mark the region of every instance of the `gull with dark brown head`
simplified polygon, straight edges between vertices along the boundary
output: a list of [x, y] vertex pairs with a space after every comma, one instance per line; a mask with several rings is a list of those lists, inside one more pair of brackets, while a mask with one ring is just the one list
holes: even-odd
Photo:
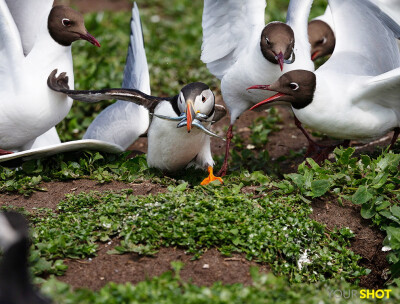
[[100, 46], [97, 40], [89, 34], [84, 25], [83, 16], [70, 8], [63, 6], [52, 7], [53, 0], [32, 0], [28, 1], [16, 0], [0, 0], [0, 103], [1, 107], [0, 116], [0, 149], [0, 154], [6, 154], [12, 151], [20, 151], [38, 147], [47, 143], [60, 143], [59, 138], [53, 127], [67, 115], [72, 104], [72, 100], [66, 96], [62, 96], [51, 91], [47, 86], [47, 77], [54, 68], [59, 68], [66, 72], [70, 75], [71, 87], [73, 83], [73, 71], [71, 51], [71, 45], [75, 40], [83, 39], [95, 45]]
[[[395, 131], [391, 144], [392, 147], [400, 132], [400, 55], [395, 38], [400, 39], [400, 26], [377, 6], [369, 1], [365, 0], [329, 0], [336, 31], [336, 48], [331, 58], [314, 73], [303, 70], [291, 71], [286, 73], [271, 85], [253, 86], [252, 89], [259, 89], [277, 92], [277, 94], [255, 105], [253, 109], [263, 105], [278, 102], [283, 102], [291, 105], [296, 117], [303, 123], [315, 130], [339, 139], [367, 142], [378, 138], [390, 131]], [[328, 153], [322, 153], [316, 160], [321, 161], [326, 157]]]
[[319, 58], [332, 54], [334, 50], [336, 41], [335, 40], [335, 35], [333, 31], [334, 26], [333, 25], [332, 14], [328, 5], [324, 14], [310, 21], [308, 25], [308, 32], [309, 40], [311, 47], [311, 58], [313, 61]]
[[271, 22], [265, 25], [265, 12], [266, 4], [265, 0], [205, 0], [202, 23], [203, 29], [203, 41], [201, 58], [212, 74], [221, 79], [221, 89], [223, 98], [229, 110], [231, 118], [227, 136], [226, 153], [224, 163], [219, 173], [221, 175], [225, 175], [228, 167], [229, 148], [232, 137], [232, 128], [237, 118], [246, 110], [263, 98], [269, 97], [271, 94], [265, 91], [247, 91], [248, 87], [255, 83], [275, 81], [282, 73], [294, 69], [304, 69], [313, 71], [314, 67], [309, 55], [310, 51], [307, 32], [308, 17], [313, 0], [291, 0], [289, 5], [286, 22]]
[[[309, 38], [311, 46], [311, 54], [312, 60], [327, 56], [332, 54], [334, 50], [336, 41], [335, 40], [335, 28], [331, 11], [329, 5], [328, 5], [324, 14], [316, 18], [309, 22], [308, 30]], [[382, 10], [398, 23], [400, 23], [400, 1], [396, 0], [375, 0], [371, 2], [373, 2]], [[400, 48], [400, 43], [398, 43], [398, 44]]]

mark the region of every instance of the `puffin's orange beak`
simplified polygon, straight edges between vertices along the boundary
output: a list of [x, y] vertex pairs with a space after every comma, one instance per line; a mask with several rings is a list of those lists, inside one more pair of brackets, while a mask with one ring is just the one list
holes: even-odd
[[188, 100], [187, 103], [186, 117], [187, 121], [187, 130], [189, 134], [190, 132], [192, 127], [192, 123], [195, 116], [195, 110], [194, 112], [193, 102], [190, 100]]

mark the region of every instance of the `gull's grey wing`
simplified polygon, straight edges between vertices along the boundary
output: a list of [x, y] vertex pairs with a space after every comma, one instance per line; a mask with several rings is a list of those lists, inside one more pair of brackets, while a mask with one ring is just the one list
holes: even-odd
[[[83, 137], [85, 139], [97, 139], [117, 144], [125, 149], [138, 139], [139, 136], [147, 131], [150, 122], [149, 113], [147, 109], [134, 103], [122, 100], [119, 100], [109, 106], [100, 113], [90, 125]], [[151, 94], [150, 85], [149, 73], [144, 43], [142, 29], [139, 11], [135, 2], [132, 11], [132, 17], [130, 23], [131, 34], [124, 73], [124, 77], [122, 87], [124, 89], [135, 89], [147, 94]]]
[[6, 91], [13, 87], [13, 83], [12, 80], [18, 78], [17, 74], [21, 63], [25, 59], [21, 42], [20, 34], [11, 14], [9, 8], [4, 0], [0, 0], [0, 81], [0, 91]]
[[5, 0], [8, 6], [12, 16], [19, 31], [21, 41], [23, 48], [24, 54], [27, 55], [32, 49], [35, 43], [37, 35], [41, 26], [43, 22], [46, 22], [54, 1], [52, 0]]
[[150, 80], [147, 60], [144, 43], [143, 36], [141, 21], [138, 8], [135, 1], [132, 11], [130, 43], [128, 50], [125, 68], [124, 73], [124, 77], [123, 81], [122, 88], [135, 89], [139, 90], [147, 94], [151, 95], [150, 84]]
[[246, 51], [248, 45], [254, 38], [254, 33], [257, 33], [257, 38], [265, 24], [265, 14], [266, 0], [205, 0], [202, 19], [203, 37], [201, 60], [205, 63], [212, 74], [221, 79], [238, 59], [241, 53]]
[[213, 123], [217, 122], [224, 117], [227, 113], [227, 111], [225, 107], [221, 105], [217, 105], [216, 103], [215, 107], [215, 111], [213, 119]]
[[95, 103], [104, 100], [111, 100], [115, 99], [127, 101], [132, 102], [136, 104], [141, 105], [148, 109], [150, 112], [154, 112], [155, 107], [157, 106], [160, 101], [166, 100], [165, 98], [161, 98], [148, 95], [138, 90], [132, 89], [113, 89], [91, 90], [70, 90], [68, 84], [68, 76], [64, 73], [62, 73], [56, 78], [57, 70], [56, 68], [49, 76], [48, 79], [48, 84], [49, 88], [57, 92], [63, 93], [67, 95], [72, 99], [88, 103]]

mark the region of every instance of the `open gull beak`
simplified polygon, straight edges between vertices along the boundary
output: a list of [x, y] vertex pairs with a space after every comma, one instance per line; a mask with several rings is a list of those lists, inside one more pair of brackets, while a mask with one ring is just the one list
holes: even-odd
[[[286, 94], [277, 92], [278, 93], [270, 97], [269, 98], [258, 103], [249, 109], [252, 110], [253, 110], [261, 106], [272, 102], [280, 98], [281, 97], [286, 95]], [[253, 89], [259, 89], [272, 91], [274, 90], [270, 89], [270, 85], [256, 85], [251, 87], [250, 87], [246, 90]]]
[[191, 100], [188, 100], [187, 103], [186, 117], [187, 125], [186, 123], [188, 133], [190, 133], [192, 126], [193, 121], [195, 118], [196, 114], [194, 110], [193, 103]]
[[94, 36], [93, 36], [88, 32], [85, 33], [87, 34], [80, 34], [80, 38], [85, 40], [98, 47], [102, 46], [100, 44]]

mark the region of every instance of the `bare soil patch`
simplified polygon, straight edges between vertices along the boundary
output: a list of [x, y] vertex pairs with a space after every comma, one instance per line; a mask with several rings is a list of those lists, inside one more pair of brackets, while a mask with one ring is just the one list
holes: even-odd
[[40, 186], [45, 190], [41, 192], [34, 192], [31, 196], [27, 197], [17, 194], [8, 194], [0, 193], [0, 206], [24, 207], [28, 211], [39, 208], [49, 208], [55, 210], [60, 201], [64, 199], [66, 194], [78, 194], [81, 192], [100, 191], [98, 192], [109, 191], [117, 191], [125, 189], [132, 189], [134, 195], [145, 195], [163, 193], [167, 191], [165, 188], [157, 184], [152, 184], [149, 180], [138, 184], [118, 182], [113, 182], [102, 184], [95, 182], [97, 181], [81, 179], [65, 182], [54, 182], [44, 183]]
[[268, 268], [247, 260], [241, 255], [235, 254], [230, 257], [225, 257], [215, 249], [210, 249], [204, 253], [201, 259], [192, 261], [192, 255], [185, 254], [184, 250], [175, 248], [161, 248], [155, 257], [141, 256], [135, 253], [120, 255], [110, 255], [106, 252], [113, 248], [117, 244], [101, 245], [97, 256], [91, 260], [80, 261], [72, 260], [66, 261], [69, 268], [65, 276], [60, 277], [59, 279], [75, 287], [86, 287], [95, 290], [99, 289], [109, 282], [123, 283], [128, 282], [135, 284], [146, 279], [163, 274], [164, 272], [172, 270], [171, 261], [180, 261], [184, 263], [185, 267], [181, 270], [180, 275], [183, 280], [202, 286], [210, 286], [215, 282], [220, 281], [225, 284], [242, 283], [248, 285], [252, 282], [249, 270], [251, 266], [258, 266], [262, 272], [267, 272]]
[[375, 227], [371, 227], [371, 221], [363, 219], [360, 214], [360, 207], [345, 201], [342, 206], [336, 199], [327, 199], [321, 200], [317, 199], [312, 202], [313, 212], [311, 218], [326, 225], [328, 229], [347, 227], [352, 230], [355, 236], [351, 243], [351, 250], [362, 257], [361, 265], [371, 270], [370, 274], [361, 278], [360, 285], [367, 288], [381, 288], [388, 279], [387, 274], [389, 267], [386, 257], [386, 253], [382, 251], [382, 245], [385, 235]]

